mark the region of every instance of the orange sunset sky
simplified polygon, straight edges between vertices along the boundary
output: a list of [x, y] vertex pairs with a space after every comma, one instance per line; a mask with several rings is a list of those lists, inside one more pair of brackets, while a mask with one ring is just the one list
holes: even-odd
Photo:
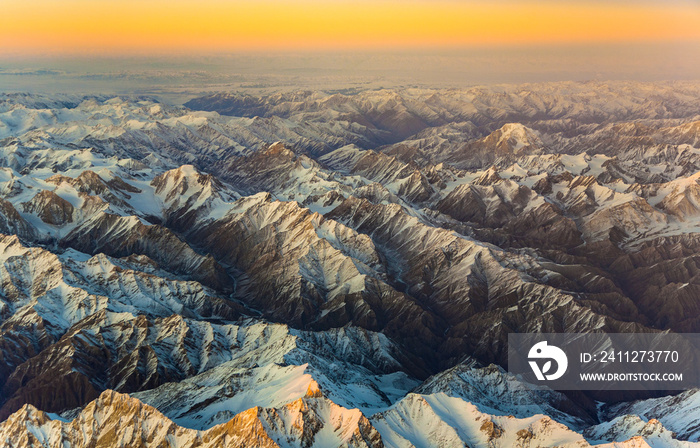
[[126, 54], [263, 50], [412, 49], [574, 43], [700, 42], [700, 2], [675, 0], [670, 2], [632, 1], [491, 1], [428, 1], [424, 0], [392, 1], [296, 1], [266, 0], [251, 2], [215, 0], [0, 0], [0, 55], [79, 54], [87, 52]]

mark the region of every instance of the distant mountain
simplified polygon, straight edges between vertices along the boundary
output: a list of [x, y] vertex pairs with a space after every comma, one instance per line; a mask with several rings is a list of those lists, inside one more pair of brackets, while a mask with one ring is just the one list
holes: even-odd
[[583, 393], [536, 390], [505, 371], [509, 332], [700, 332], [700, 86], [692, 83], [556, 83], [453, 90], [379, 90], [350, 95], [303, 92], [251, 96], [223, 93], [191, 100], [186, 107], [166, 106], [151, 98], [18, 95], [0, 94], [0, 439], [7, 446], [250, 446], [357, 447], [482, 446], [692, 446], [698, 442], [695, 390], [656, 398], [634, 392]]

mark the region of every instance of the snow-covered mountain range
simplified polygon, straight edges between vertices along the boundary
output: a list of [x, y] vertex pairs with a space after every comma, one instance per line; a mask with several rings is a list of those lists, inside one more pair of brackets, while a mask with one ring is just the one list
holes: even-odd
[[196, 98], [183, 106], [166, 105], [147, 97], [0, 95], [0, 445], [15, 447], [184, 446], [219, 447], [488, 447], [533, 446], [678, 447], [700, 446], [697, 390], [655, 397], [631, 393], [566, 393], [537, 389], [506, 372], [508, 334], [514, 332], [700, 332], [700, 84], [561, 83], [452, 90], [378, 90], [347, 95], [305, 91], [256, 97], [225, 93]]

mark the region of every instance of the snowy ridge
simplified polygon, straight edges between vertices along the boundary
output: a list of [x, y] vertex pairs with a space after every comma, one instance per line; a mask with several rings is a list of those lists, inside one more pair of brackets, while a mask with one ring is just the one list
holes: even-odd
[[388, 446], [392, 447], [533, 446], [679, 447], [697, 444], [696, 392], [596, 407], [595, 402], [621, 399], [597, 394], [572, 398], [554, 391], [534, 389], [504, 372], [508, 332], [559, 332], [700, 331], [698, 262], [700, 201], [699, 90], [694, 84], [557, 83], [449, 90], [403, 89], [344, 93], [294, 92], [251, 97], [226, 93], [199, 98], [182, 107], [164, 105], [151, 98], [0, 95], [0, 417], [0, 442], [12, 446], [92, 446], [115, 441], [131, 446]]
[[[306, 397], [277, 408], [253, 408], [239, 414], [226, 423], [205, 431], [200, 431], [179, 427], [155, 409], [127, 396], [110, 391], [105, 392], [92, 402], [71, 421], [55, 420], [30, 405], [26, 405], [0, 425], [0, 440], [17, 447], [42, 446], [53, 448], [67, 443], [76, 448], [95, 446], [111, 446], [115, 444], [137, 447], [156, 446], [166, 444], [172, 447], [251, 447], [278, 448], [289, 444], [330, 448], [339, 446], [356, 447], [381, 447], [381, 438], [359, 411], [344, 409], [319, 396], [310, 388]], [[126, 418], [133, 424], [126, 426], [122, 425]]]

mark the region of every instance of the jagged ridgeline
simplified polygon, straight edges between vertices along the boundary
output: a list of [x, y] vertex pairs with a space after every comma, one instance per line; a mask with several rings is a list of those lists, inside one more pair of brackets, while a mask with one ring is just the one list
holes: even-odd
[[145, 97], [0, 94], [0, 447], [172, 446], [177, 447], [476, 447], [547, 446], [688, 447], [700, 439], [700, 395], [697, 390], [654, 397], [631, 393], [565, 393], [536, 390], [506, 372], [508, 332], [700, 332], [700, 83], [557, 83], [450, 90], [409, 89], [366, 91], [350, 95], [306, 91], [255, 96], [231, 93], [213, 94], [176, 107]]

